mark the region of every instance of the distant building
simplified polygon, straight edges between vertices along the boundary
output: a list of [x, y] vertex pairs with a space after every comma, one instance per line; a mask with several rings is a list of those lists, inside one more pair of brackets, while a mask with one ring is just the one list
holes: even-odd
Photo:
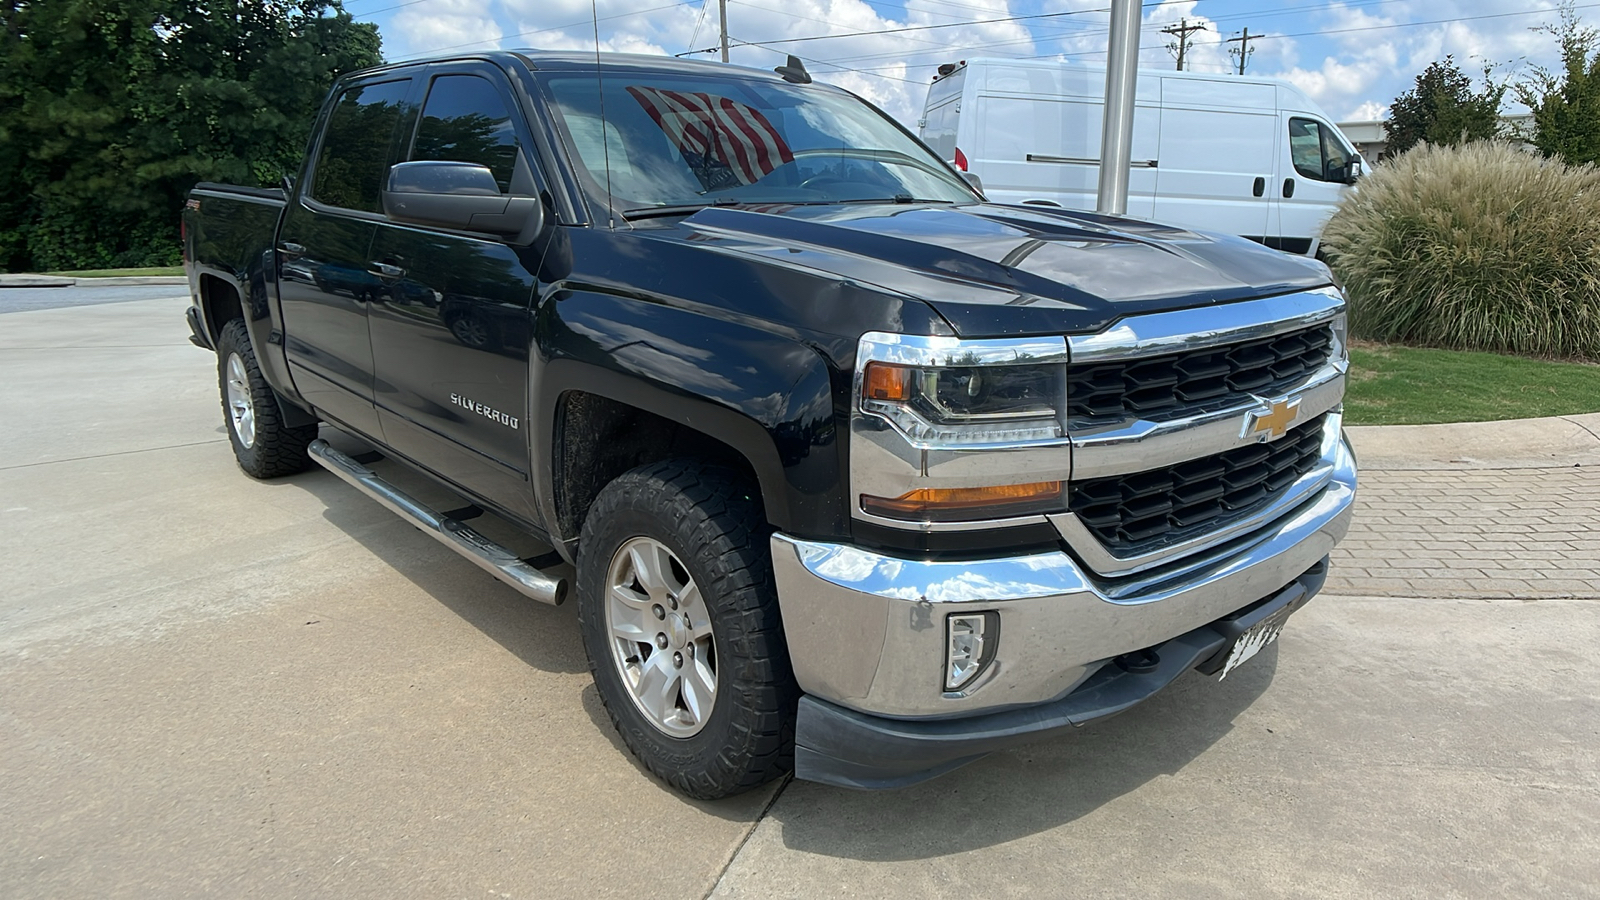
[[[1378, 163], [1387, 155], [1387, 139], [1383, 120], [1337, 123], [1337, 127], [1354, 146], [1369, 166]], [[1526, 145], [1531, 135], [1533, 124], [1531, 114], [1502, 115], [1500, 121], [1503, 134], [1514, 141]]]

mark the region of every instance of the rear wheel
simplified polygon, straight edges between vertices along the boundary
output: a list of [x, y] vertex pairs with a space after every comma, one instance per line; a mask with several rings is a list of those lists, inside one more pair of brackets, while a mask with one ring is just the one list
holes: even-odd
[[673, 461], [641, 467], [619, 477], [600, 493], [585, 520], [578, 569], [579, 615], [590, 666], [600, 696], [625, 743], [649, 770], [692, 798], [715, 799], [753, 788], [792, 769], [794, 717], [798, 694], [787, 657], [766, 541], [769, 533], [754, 494], [733, 471], [688, 461]]
[[246, 473], [259, 480], [301, 472], [310, 464], [306, 448], [317, 435], [317, 426], [288, 427], [284, 425], [275, 394], [262, 376], [243, 319], [233, 319], [222, 328], [217, 341], [219, 386], [226, 425], [237, 462]]

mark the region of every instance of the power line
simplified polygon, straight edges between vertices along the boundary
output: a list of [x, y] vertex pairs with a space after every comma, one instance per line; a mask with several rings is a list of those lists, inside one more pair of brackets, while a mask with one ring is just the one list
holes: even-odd
[[965, 27], [1037, 19], [1046, 19], [1108, 11], [1109, 7], [1091, 9], [1007, 17], [991, 19], [937, 24], [835, 34], [815, 35], [755, 42], [743, 42], [747, 46], [766, 46], [770, 45], [864, 36], [875, 36], [958, 27]]
[[[698, 18], [690, 40], [687, 45], [687, 48], [693, 48], [703, 25], [710, 5], [710, 0], [703, 0]], [[686, 49], [686, 53], [691, 51]]]
[[[1356, 27], [1319, 30], [1285, 34], [1251, 35], [1250, 40], [1291, 38], [1365, 32], [1391, 29], [1444, 24], [1547, 13], [1556, 11], [1552, 9], [1535, 9], [1504, 13], [1457, 17], [1445, 19]], [[1600, 2], [1572, 6], [1574, 10], [1600, 7]], [[1092, 56], [1103, 55], [1105, 50], [1075, 54], [1079, 56]], [[1056, 54], [1026, 58], [1047, 58]]]
[[[1108, 34], [1107, 28], [1090, 28], [1060, 29], [1053, 32], [1028, 38], [964, 45], [937, 51], [914, 51], [908, 54], [898, 51], [836, 58], [843, 62], [916, 56], [937, 52], [945, 60], [971, 51], [997, 48], [1039, 42], [1044, 39], [1058, 39], [1068, 37], [1090, 37]], [[1210, 17], [1212, 23], [1251, 17], [1262, 17], [1280, 14], [1298, 14], [1319, 9], [1367, 7], [1411, 0], [1352, 0], [1346, 3], [1335, 0], [1292, 7], [1253, 11]], [[1142, 26], [1142, 31], [1154, 32], [1160, 27], [1152, 23]], [[932, 67], [940, 63], [906, 63], [910, 65]], [[1021, 59], [1047, 58], [1058, 54], [1052, 53]], [[1147, 7], [1160, 4], [1146, 3]]]
[[[774, 7], [764, 6], [748, 2], [748, 0], [729, 0], [730, 3], [735, 3], [742, 6], [772, 12], [822, 24], [833, 24], [825, 20], [803, 15]], [[943, 49], [943, 45], [936, 42], [918, 38], [906, 37], [905, 40], [912, 41]], [[758, 46], [753, 44], [747, 44], [741, 41], [741, 45]]]

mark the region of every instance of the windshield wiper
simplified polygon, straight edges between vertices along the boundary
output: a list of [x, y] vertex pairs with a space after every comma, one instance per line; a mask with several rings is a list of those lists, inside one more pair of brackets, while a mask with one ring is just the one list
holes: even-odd
[[622, 217], [627, 220], [654, 217], [688, 215], [710, 207], [730, 207], [740, 205], [743, 201], [727, 198], [718, 198], [711, 203], [676, 204], [650, 207], [631, 208], [622, 211]]
[[890, 203], [901, 204], [924, 203], [952, 204], [956, 201], [949, 200], [916, 198], [906, 193], [902, 193], [886, 198], [854, 198], [826, 202], [839, 203]]

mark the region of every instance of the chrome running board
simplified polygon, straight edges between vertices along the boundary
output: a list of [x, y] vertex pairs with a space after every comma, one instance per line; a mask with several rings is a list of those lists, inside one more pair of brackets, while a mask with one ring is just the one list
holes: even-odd
[[566, 597], [567, 584], [564, 579], [550, 577], [502, 546], [482, 536], [458, 520], [442, 514], [420, 503], [347, 455], [333, 448], [324, 440], [316, 439], [307, 447], [311, 458], [340, 478], [489, 573], [534, 600], [553, 605], [560, 605]]

